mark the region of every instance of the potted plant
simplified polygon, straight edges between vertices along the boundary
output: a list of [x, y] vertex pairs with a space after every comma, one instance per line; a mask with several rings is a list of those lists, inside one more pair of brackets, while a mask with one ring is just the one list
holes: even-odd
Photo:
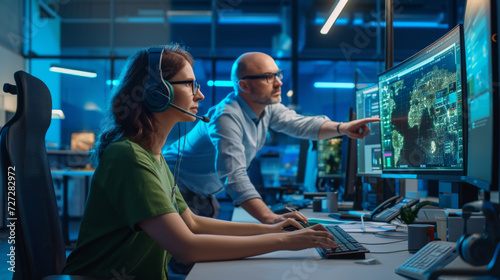
[[418, 214], [419, 211], [422, 207], [433, 204], [429, 201], [424, 201], [419, 203], [413, 207], [406, 207], [408, 208], [402, 207], [400, 213], [398, 217], [399, 220], [408, 225], [413, 223], [415, 220]]

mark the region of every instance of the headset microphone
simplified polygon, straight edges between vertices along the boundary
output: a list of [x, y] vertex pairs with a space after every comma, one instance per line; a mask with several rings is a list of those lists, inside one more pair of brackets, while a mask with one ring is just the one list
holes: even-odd
[[196, 118], [201, 120], [202, 121], [206, 123], [210, 122], [210, 118], [209, 118], [205, 116], [199, 116], [192, 113], [184, 109], [183, 109], [172, 103], [170, 105], [171, 107], [176, 109], [180, 111]]

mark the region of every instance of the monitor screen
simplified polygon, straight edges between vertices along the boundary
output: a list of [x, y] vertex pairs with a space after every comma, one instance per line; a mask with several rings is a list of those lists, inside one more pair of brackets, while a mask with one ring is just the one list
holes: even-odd
[[468, 97], [467, 101], [468, 107], [468, 172], [467, 181], [490, 191], [490, 187], [498, 189], [498, 132], [497, 125], [498, 116], [494, 115], [498, 113], [498, 51], [494, 37], [496, 30], [496, 16], [496, 0], [468, 0], [466, 8], [464, 22], [464, 33]]
[[459, 25], [425, 49], [378, 76], [381, 125], [382, 163], [383, 173], [403, 174], [439, 175], [458, 176], [465, 175], [464, 134], [464, 129], [462, 99], [462, 78], [463, 80], [461, 26]]
[[319, 140], [317, 144], [318, 170], [318, 178], [338, 178], [342, 177], [342, 150], [343, 140], [342, 136], [337, 138], [334, 138], [322, 140]]
[[[368, 123], [371, 133], [364, 138], [357, 141], [357, 174], [361, 176], [379, 176], [382, 172], [382, 163], [380, 139], [380, 122]], [[356, 93], [356, 109], [357, 119], [369, 118], [374, 117], [379, 118], [379, 105], [378, 84], [355, 91]]]
[[296, 179], [298, 171], [299, 159], [300, 145], [286, 145], [280, 156], [281, 157], [281, 161], [279, 169], [279, 179], [281, 185], [296, 185]]

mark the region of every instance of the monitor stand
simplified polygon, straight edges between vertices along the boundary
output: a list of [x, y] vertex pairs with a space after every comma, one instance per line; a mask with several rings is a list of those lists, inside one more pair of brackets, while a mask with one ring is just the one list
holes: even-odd
[[[354, 193], [352, 197], [353, 205], [353, 210], [363, 210], [362, 204], [363, 200], [363, 185], [361, 177], [356, 176], [356, 179], [354, 183]], [[350, 200], [350, 198], [346, 196], [346, 200]]]
[[363, 183], [369, 185], [370, 189], [365, 198], [363, 202], [370, 206], [362, 207], [368, 210], [373, 210], [374, 208], [395, 195], [396, 195], [396, 190], [399, 186], [400, 193], [404, 193], [404, 180], [397, 179], [376, 177], [364, 176], [363, 179]]
[[439, 207], [442, 208], [460, 209], [465, 204], [469, 202], [478, 200], [478, 188], [471, 184], [465, 182], [443, 181], [439, 181]]

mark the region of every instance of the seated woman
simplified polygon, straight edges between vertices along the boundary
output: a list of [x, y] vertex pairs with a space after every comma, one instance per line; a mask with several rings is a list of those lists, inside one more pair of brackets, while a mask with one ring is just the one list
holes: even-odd
[[[197, 114], [198, 102], [204, 99], [192, 69], [193, 57], [177, 44], [161, 48], [160, 62], [151, 60], [152, 54], [145, 49], [138, 50], [129, 58], [120, 79], [120, 84], [113, 89], [108, 110], [108, 123], [101, 133], [92, 155], [97, 165], [81, 226], [76, 249], [70, 255], [63, 273], [110, 278], [126, 275], [138, 279], [168, 279], [167, 264], [171, 256], [187, 264], [198, 262], [237, 259], [266, 253], [278, 250], [299, 250], [314, 247], [333, 248], [337, 247], [332, 236], [320, 225], [285, 233], [284, 228], [290, 226], [302, 228], [293, 218], [274, 225], [228, 222], [194, 215], [187, 206], [175, 184], [175, 180], [162, 155], [161, 151], [171, 130], [176, 123], [196, 120], [194, 116], [169, 106], [169, 102], [193, 114]], [[170, 100], [157, 95], [155, 88], [160, 83], [170, 86]], [[155, 62], [159, 70], [154, 68]]]

